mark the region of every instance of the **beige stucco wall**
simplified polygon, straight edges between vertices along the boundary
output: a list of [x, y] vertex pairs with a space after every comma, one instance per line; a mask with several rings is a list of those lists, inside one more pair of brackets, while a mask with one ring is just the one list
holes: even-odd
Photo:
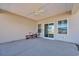
[[19, 16], [9, 13], [0, 13], [0, 43], [7, 42], [11, 41], [16, 40], [24, 39], [25, 38], [25, 34], [29, 32], [34, 32], [32, 33], [36, 32], [36, 21], [30, 20], [30, 19]]
[[79, 3], [74, 3], [73, 6], [72, 10], [72, 14], [76, 14], [78, 12], [79, 8]]
[[70, 24], [70, 30], [69, 28], [70, 34], [69, 33], [70, 36], [70, 40], [75, 43], [79, 44], [79, 4], [74, 4], [72, 11], [72, 14]]

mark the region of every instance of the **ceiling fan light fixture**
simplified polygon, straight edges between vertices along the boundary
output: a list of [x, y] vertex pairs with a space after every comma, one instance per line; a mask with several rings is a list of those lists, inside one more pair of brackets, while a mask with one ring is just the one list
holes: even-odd
[[35, 11], [34, 12], [35, 15], [40, 15], [44, 13], [44, 10], [42, 8], [41, 10]]

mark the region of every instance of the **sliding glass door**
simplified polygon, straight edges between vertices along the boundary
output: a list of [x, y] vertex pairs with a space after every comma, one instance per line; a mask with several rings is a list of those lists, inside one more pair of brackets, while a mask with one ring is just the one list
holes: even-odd
[[47, 37], [48, 37], [48, 24], [45, 24], [44, 29], [44, 36]]
[[51, 24], [45, 24], [44, 27], [44, 36], [46, 37], [53, 38], [54, 36], [54, 23], [49, 23]]

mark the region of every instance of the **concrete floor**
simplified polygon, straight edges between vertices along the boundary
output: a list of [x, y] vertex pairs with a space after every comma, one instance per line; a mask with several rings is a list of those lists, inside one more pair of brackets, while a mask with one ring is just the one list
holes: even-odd
[[11, 42], [0, 44], [0, 55], [3, 56], [74, 56], [79, 55], [79, 51], [78, 51], [76, 46], [74, 45], [76, 44], [72, 44], [65, 42], [54, 40], [48, 40], [40, 38], [35, 38], [37, 39], [33, 39], [25, 40], [25, 39], [12, 42]]

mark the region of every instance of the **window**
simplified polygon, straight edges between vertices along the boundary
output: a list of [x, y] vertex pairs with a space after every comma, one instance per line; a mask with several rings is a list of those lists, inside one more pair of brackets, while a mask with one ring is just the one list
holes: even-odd
[[58, 21], [58, 33], [61, 34], [67, 34], [67, 20], [60, 20], [62, 21]]

